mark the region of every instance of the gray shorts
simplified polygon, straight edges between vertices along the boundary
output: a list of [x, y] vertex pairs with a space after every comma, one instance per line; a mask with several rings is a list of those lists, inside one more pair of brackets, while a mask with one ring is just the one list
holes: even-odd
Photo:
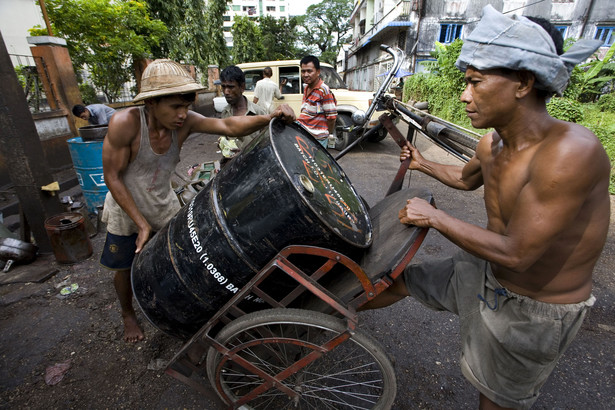
[[463, 374], [481, 393], [500, 406], [516, 408], [530, 408], [538, 397], [540, 389], [554, 368], [558, 360], [576, 335], [588, 310], [596, 301], [592, 295], [587, 301], [574, 304], [553, 304], [541, 302], [509, 291], [502, 287], [492, 274], [490, 264], [465, 252], [461, 251], [449, 258], [432, 260], [423, 263], [410, 265], [405, 269], [404, 276], [408, 290], [413, 297], [434, 310], [447, 310], [460, 316], [462, 351], [460, 361]]

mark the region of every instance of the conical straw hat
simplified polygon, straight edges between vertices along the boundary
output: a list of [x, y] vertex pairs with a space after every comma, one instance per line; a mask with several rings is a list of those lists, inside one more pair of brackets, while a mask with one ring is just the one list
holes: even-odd
[[132, 101], [136, 102], [155, 97], [196, 92], [206, 89], [202, 85], [198, 84], [181, 65], [169, 59], [157, 59], [148, 65], [144, 71], [142, 76], [140, 93]]

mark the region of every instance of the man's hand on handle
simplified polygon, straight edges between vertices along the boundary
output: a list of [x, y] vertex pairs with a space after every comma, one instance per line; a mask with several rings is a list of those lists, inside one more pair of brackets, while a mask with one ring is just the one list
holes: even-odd
[[409, 166], [409, 169], [414, 170], [419, 169], [421, 162], [423, 158], [418, 149], [408, 142], [406, 144], [402, 149], [400, 156], [400, 161], [402, 162], [409, 158], [411, 159]]

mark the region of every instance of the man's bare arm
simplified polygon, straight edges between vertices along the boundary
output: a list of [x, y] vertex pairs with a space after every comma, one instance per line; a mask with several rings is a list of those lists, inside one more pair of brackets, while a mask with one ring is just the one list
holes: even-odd
[[287, 122], [291, 122], [295, 120], [295, 114], [291, 107], [283, 103], [273, 113], [264, 115], [236, 116], [220, 119], [205, 117], [191, 111], [189, 113], [189, 133], [199, 132], [236, 137], [248, 135], [268, 125], [272, 118], [281, 118]]
[[409, 143], [403, 148], [399, 159], [403, 161], [408, 158], [412, 158], [408, 168], [414, 170], [418, 170], [453, 188], [463, 190], [473, 190], [483, 185], [483, 181], [480, 160], [481, 151], [488, 148], [489, 142], [489, 138], [485, 138], [478, 143], [476, 154], [471, 158], [469, 162], [462, 166], [441, 164], [425, 159], [416, 148]]
[[336, 126], [336, 118], [327, 118], [327, 123], [329, 134], [335, 134], [336, 129], [335, 124]]
[[140, 121], [134, 110], [126, 110], [117, 113], [113, 116], [109, 125], [108, 133], [104, 140], [102, 156], [104, 177], [106, 185], [118, 204], [136, 224], [139, 230], [136, 243], [137, 247], [136, 252], [140, 252], [150, 235], [151, 227], [137, 207], [131, 194], [123, 181], [122, 176], [127, 168], [131, 158], [131, 144], [139, 131]]

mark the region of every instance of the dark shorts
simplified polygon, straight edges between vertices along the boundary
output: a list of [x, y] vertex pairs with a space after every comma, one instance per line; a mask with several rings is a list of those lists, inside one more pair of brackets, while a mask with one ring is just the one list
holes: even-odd
[[135, 233], [129, 236], [123, 236], [107, 233], [106, 239], [100, 260], [100, 264], [104, 267], [111, 270], [130, 270], [133, 260], [135, 256], [137, 233]]

